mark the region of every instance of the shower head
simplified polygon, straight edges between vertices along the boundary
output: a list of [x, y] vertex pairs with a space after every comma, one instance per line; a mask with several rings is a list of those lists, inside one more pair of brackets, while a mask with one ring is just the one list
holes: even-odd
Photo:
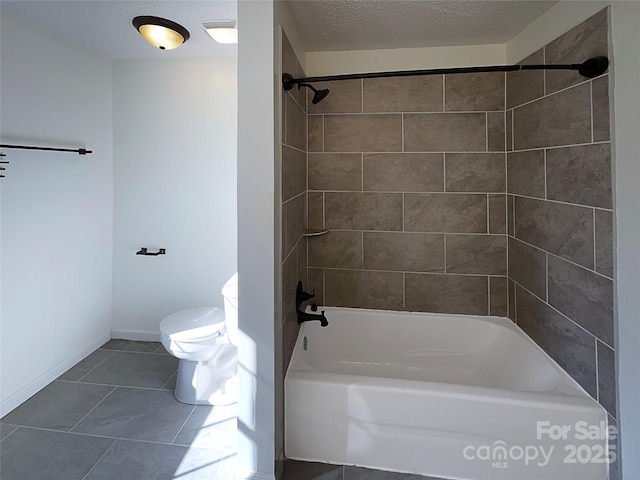
[[312, 100], [312, 104], [317, 104], [325, 98], [330, 92], [330, 90], [328, 89], [319, 90], [315, 88], [311, 85], [307, 83], [300, 83], [299, 85], [298, 83], [298, 88], [303, 87], [307, 87], [311, 89], [314, 93], [313, 99]]

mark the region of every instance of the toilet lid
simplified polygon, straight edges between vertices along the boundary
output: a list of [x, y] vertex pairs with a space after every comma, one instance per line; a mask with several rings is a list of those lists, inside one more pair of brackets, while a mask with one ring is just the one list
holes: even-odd
[[164, 318], [160, 323], [159, 327], [161, 332], [175, 341], [196, 341], [218, 335], [220, 330], [225, 326], [225, 318], [224, 311], [215, 307], [202, 307], [179, 311]]

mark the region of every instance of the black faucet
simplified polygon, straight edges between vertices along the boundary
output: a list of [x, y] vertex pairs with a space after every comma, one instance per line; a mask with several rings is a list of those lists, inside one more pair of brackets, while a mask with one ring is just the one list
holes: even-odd
[[297, 285], [296, 292], [296, 311], [298, 319], [298, 324], [308, 321], [319, 321], [322, 327], [328, 327], [328, 321], [325, 315], [325, 312], [323, 311], [319, 314], [315, 314], [307, 313], [301, 310], [302, 303], [314, 297], [315, 295], [315, 290], [311, 294], [307, 292], [303, 291], [302, 283], [300, 280]]

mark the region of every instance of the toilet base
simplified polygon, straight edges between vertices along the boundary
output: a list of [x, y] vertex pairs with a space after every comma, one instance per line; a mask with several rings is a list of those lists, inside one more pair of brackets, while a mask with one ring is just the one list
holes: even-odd
[[218, 357], [214, 360], [197, 362], [181, 359], [179, 362], [174, 395], [177, 400], [182, 403], [196, 405], [229, 405], [237, 402], [237, 349], [230, 344], [222, 357]]

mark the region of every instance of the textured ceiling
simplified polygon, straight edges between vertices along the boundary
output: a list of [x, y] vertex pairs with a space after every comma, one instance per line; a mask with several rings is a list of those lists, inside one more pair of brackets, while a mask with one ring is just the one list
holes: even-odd
[[[509, 40], [556, 2], [530, 0], [289, 0], [292, 15], [299, 27], [302, 42], [308, 51], [341, 50], [442, 46], [503, 43]], [[209, 38], [201, 26], [201, 22], [237, 18], [237, 2], [232, 0], [1, 0], [1, 12], [20, 18], [53, 37], [75, 46], [112, 59], [149, 58], [207, 57], [237, 53], [237, 45], [219, 45]], [[180, 23], [190, 31], [191, 37], [184, 45], [175, 50], [163, 52], [148, 45], [132, 27], [131, 20], [138, 15], [150, 15], [164, 17]]]
[[294, 0], [289, 0], [292, 15], [298, 25], [301, 40], [308, 51], [364, 50], [386, 48], [424, 47], [504, 43], [512, 38], [557, 1], [517, 0]]
[[[2, 13], [17, 17], [49, 35], [69, 44], [112, 59], [139, 58], [164, 58], [207, 57], [223, 55], [231, 55], [237, 53], [237, 45], [219, 45], [208, 36], [202, 26], [202, 22], [227, 19], [237, 20], [237, 2], [230, 0], [167, 0], [163, 1], [139, 0], [74, 0], [70, 1], [52, 0], [2, 0], [0, 4]], [[151, 46], [139, 35], [130, 22], [137, 15], [151, 15], [170, 19], [184, 26], [190, 32], [191, 38], [183, 45], [177, 49], [169, 51], [162, 51]]]

